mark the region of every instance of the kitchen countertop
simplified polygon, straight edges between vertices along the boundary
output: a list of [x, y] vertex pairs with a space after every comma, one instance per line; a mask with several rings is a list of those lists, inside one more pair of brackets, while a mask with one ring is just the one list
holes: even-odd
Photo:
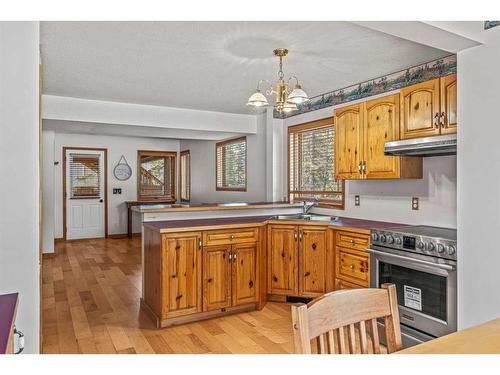
[[242, 202], [216, 203], [182, 204], [164, 204], [152, 205], [150, 201], [148, 204], [143, 206], [139, 205], [132, 207], [132, 211], [143, 213], [175, 212], [200, 211], [229, 210], [257, 209], [272, 208], [297, 208], [302, 207], [302, 203], [276, 202]]
[[294, 224], [328, 226], [335, 227], [344, 230], [349, 230], [369, 234], [372, 228], [383, 229], [403, 225], [395, 223], [340, 217], [334, 221], [322, 221], [291, 219], [281, 220], [272, 219], [273, 215], [265, 216], [229, 217], [220, 218], [177, 220], [160, 221], [144, 223], [145, 227], [165, 233], [180, 231], [186, 231], [194, 229], [198, 230], [221, 229], [236, 227], [246, 227], [269, 224]]
[[500, 318], [495, 320], [438, 338], [397, 352], [397, 354], [500, 354]]
[[3, 354], [7, 352], [10, 339], [12, 334], [18, 299], [18, 293], [13, 293], [11, 294], [0, 295], [0, 354]]

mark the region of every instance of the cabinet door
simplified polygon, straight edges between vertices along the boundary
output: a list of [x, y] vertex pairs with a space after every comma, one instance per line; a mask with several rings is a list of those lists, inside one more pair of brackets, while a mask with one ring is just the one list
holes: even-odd
[[297, 270], [298, 265], [297, 252], [298, 242], [297, 227], [292, 225], [271, 225], [268, 231], [268, 292], [272, 294], [287, 295], [298, 295]]
[[230, 244], [222, 246], [208, 246], [203, 248], [203, 311], [207, 311], [229, 307], [231, 303], [230, 296], [231, 264], [230, 256], [231, 248]]
[[301, 296], [310, 296], [310, 297], [322, 295], [326, 292], [326, 265], [327, 243], [327, 229], [323, 228], [303, 226], [299, 228], [299, 238], [300, 242], [299, 249], [299, 292]]
[[439, 89], [440, 83], [439, 79], [435, 79], [401, 89], [400, 107], [401, 115], [401, 121], [400, 132], [401, 139], [405, 139], [436, 135], [440, 134], [439, 119]]
[[400, 158], [396, 156], [388, 156], [384, 155], [384, 148], [385, 142], [399, 140], [399, 94], [396, 94], [373, 100], [367, 101], [364, 119], [364, 159], [366, 163], [366, 178], [400, 178]]
[[345, 248], [337, 246], [336, 249], [336, 277], [339, 279], [367, 287], [370, 285], [369, 264], [369, 254], [363, 251]]
[[241, 244], [232, 246], [232, 305], [234, 306], [256, 302], [257, 300], [257, 277], [256, 270], [257, 246], [254, 244]]
[[362, 147], [363, 107], [364, 109], [364, 103], [341, 108], [335, 110], [335, 115], [334, 119], [335, 125], [335, 166], [337, 179], [358, 179], [363, 177], [360, 171], [360, 166]]
[[162, 266], [164, 278], [163, 277], [162, 300], [163, 302], [162, 317], [167, 318], [201, 312], [201, 234], [198, 232], [194, 233], [174, 233], [163, 236], [163, 248], [164, 254]]
[[457, 78], [455, 74], [440, 78], [440, 93], [441, 115], [440, 119], [441, 123], [441, 134], [457, 133]]

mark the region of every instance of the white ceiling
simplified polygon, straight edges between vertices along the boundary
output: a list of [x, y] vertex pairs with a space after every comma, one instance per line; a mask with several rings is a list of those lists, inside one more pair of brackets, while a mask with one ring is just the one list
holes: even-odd
[[92, 99], [237, 113], [251, 113], [245, 104], [260, 78], [275, 80], [278, 64], [271, 51], [279, 46], [291, 50], [284, 63], [285, 76], [295, 73], [310, 96], [316, 95], [437, 58], [449, 53], [347, 22], [41, 22], [41, 45], [43, 68], [43, 92], [47, 94]]

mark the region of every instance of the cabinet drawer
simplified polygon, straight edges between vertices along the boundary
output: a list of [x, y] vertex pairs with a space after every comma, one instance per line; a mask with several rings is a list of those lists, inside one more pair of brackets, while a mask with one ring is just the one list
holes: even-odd
[[338, 231], [336, 235], [336, 245], [356, 249], [361, 250], [365, 250], [369, 245], [369, 236], [367, 235], [354, 233], [350, 232]]
[[367, 287], [356, 284], [340, 279], [336, 278], [338, 279], [335, 279], [335, 290], [350, 289], [354, 289]]
[[258, 228], [247, 228], [249, 229], [227, 230], [221, 230], [207, 231], [203, 233], [203, 243], [205, 246], [220, 245], [232, 244], [249, 243], [253, 243], [257, 242], [258, 236]]
[[367, 287], [369, 286], [369, 254], [356, 250], [336, 246], [336, 277], [339, 279]]

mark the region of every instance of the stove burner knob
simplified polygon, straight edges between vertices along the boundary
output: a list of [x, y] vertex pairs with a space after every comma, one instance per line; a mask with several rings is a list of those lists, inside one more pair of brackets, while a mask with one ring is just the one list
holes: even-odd
[[397, 245], [401, 245], [402, 243], [402, 239], [398, 237], [397, 237], [395, 241]]
[[394, 239], [392, 235], [388, 235], [387, 238], [387, 243], [391, 244], [394, 243]]
[[424, 243], [419, 241], [418, 243], [417, 241], [417, 248], [421, 250], [423, 250], [425, 247]]
[[456, 248], [452, 245], [451, 245], [447, 247], [448, 254], [450, 255], [454, 255], [456, 252]]
[[435, 244], [431, 242], [429, 242], [426, 247], [428, 251], [433, 252], [435, 249]]
[[439, 244], [438, 243], [437, 248], [438, 253], [443, 253], [445, 249], [445, 248], [443, 244]]
[[372, 232], [371, 237], [373, 241], [377, 241], [379, 239], [379, 235], [377, 233], [373, 233]]
[[386, 237], [383, 233], [381, 236], [380, 234], [380, 241], [382, 242], [386, 242]]

